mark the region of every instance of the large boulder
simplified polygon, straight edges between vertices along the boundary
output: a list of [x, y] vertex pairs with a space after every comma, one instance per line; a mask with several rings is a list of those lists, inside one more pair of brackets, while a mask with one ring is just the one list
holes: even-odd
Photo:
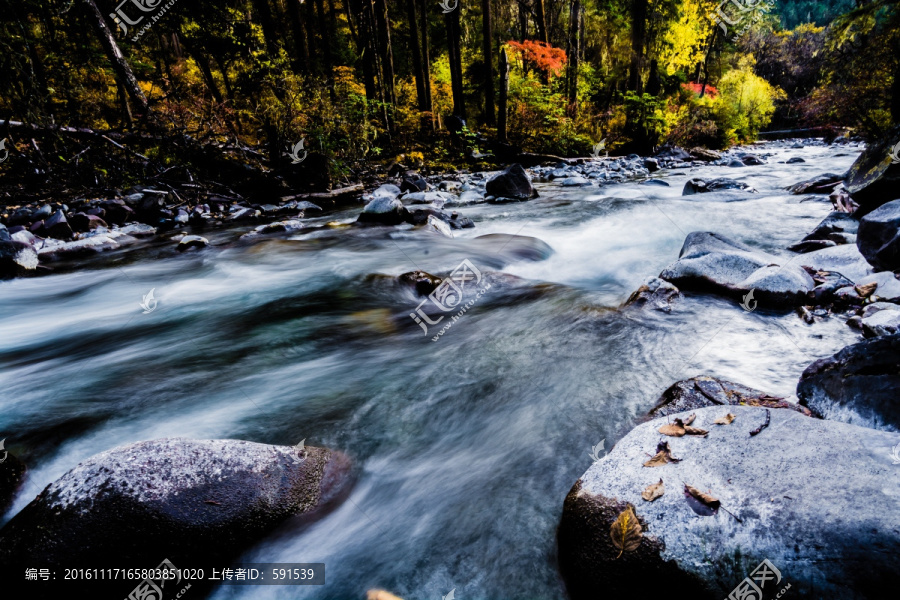
[[900, 163], [893, 162], [893, 153], [900, 143], [900, 127], [896, 127], [887, 135], [869, 145], [850, 168], [845, 185], [853, 200], [859, 204], [858, 215], [864, 215], [892, 200], [900, 199]]
[[830, 194], [836, 186], [844, 181], [846, 174], [826, 173], [793, 185], [787, 188], [791, 193], [796, 194], [812, 193], [813, 194]]
[[202, 440], [171, 438], [134, 443], [112, 449], [85, 460], [49, 486], [0, 530], [0, 562], [15, 572], [36, 565], [49, 568], [125, 566], [154, 568], [165, 557], [182, 569], [221, 566], [294, 514], [311, 518], [339, 496], [348, 481], [349, 462], [345, 455], [324, 448], [278, 446], [235, 440]]
[[0, 441], [0, 515], [4, 514], [11, 506], [17, 492], [22, 483], [26, 469], [25, 464], [5, 448], [5, 438]]
[[834, 355], [814, 362], [803, 371], [797, 389], [797, 395], [801, 403], [826, 419], [836, 420], [857, 425], [891, 431], [900, 431], [900, 345], [900, 333], [875, 338], [845, 347]]
[[799, 252], [807, 252], [845, 243], [858, 233], [859, 221], [853, 215], [843, 212], [836, 211], [831, 213], [811, 232], [798, 243], [788, 249]]
[[861, 253], [872, 266], [879, 270], [893, 271], [900, 270], [900, 199], [887, 203], [864, 216], [860, 222], [857, 238], [857, 245]]
[[486, 183], [486, 195], [494, 198], [496, 200], [509, 199], [521, 201], [532, 199], [538, 196], [524, 168], [519, 164], [514, 164], [490, 179]]
[[363, 211], [358, 218], [358, 223], [369, 223], [387, 225], [396, 225], [405, 221], [409, 215], [408, 211], [403, 205], [401, 201], [395, 198], [385, 197], [377, 197], [366, 205]]
[[0, 279], [14, 277], [36, 269], [38, 265], [38, 257], [37, 253], [31, 245], [15, 240], [8, 241], [0, 240]]
[[711, 290], [737, 298], [745, 296], [753, 289], [755, 301], [775, 306], [792, 305], [804, 302], [809, 292], [814, 289], [815, 283], [808, 273], [800, 267], [780, 258], [754, 249], [714, 233], [706, 232], [692, 232], [686, 239], [677, 261], [665, 269], [659, 276], [683, 289]]
[[[900, 541], [895, 515], [900, 514], [900, 469], [891, 464], [891, 448], [900, 443], [900, 435], [836, 422], [807, 418], [791, 411], [739, 406], [699, 408], [692, 426], [708, 430], [708, 436], [663, 437], [657, 429], [690, 413], [680, 413], [640, 424], [586, 471], [565, 499], [558, 535], [559, 566], [572, 600], [603, 598], [667, 598], [698, 600], [721, 600], [729, 596], [766, 558], [781, 574], [762, 584], [763, 598], [772, 599], [789, 584], [789, 598], [881, 599], [900, 582], [896, 562]], [[622, 554], [613, 541], [613, 523], [631, 505], [643, 532]], [[662, 439], [668, 442], [671, 456], [682, 460], [656, 467], [644, 467]], [[685, 484], [715, 498], [722, 508], [686, 498]], [[662, 480], [665, 493], [651, 502], [642, 499], [642, 492]], [[728, 412], [736, 416], [730, 425], [713, 424]], [[755, 436], [750, 433], [768, 421], [768, 426]], [[760, 600], [759, 594], [739, 597]]]
[[857, 281], [872, 274], [873, 270], [854, 244], [844, 244], [801, 254], [794, 262], [814, 270], [818, 271], [839, 273], [852, 281]]
[[705, 407], [716, 406], [746, 405], [767, 408], [784, 408], [794, 410], [808, 416], [812, 416], [811, 411], [804, 407], [740, 384], [710, 376], [699, 376], [677, 382], [665, 390], [654, 407], [648, 412], [648, 416], [654, 418]]

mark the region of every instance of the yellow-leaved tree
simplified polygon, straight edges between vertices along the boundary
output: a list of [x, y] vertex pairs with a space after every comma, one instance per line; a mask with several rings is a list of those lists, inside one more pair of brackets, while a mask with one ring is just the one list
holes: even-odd
[[768, 125], [775, 110], [775, 101], [786, 99], [786, 94], [782, 89], [775, 87], [754, 73], [755, 58], [748, 53], [739, 59], [738, 68], [730, 71], [723, 76], [718, 84], [718, 122], [725, 128], [728, 141], [754, 141], [760, 130]]
[[714, 0], [683, 0], [679, 10], [679, 17], [671, 22], [662, 39], [659, 57], [660, 65], [665, 68], [667, 74], [671, 75], [680, 70], [690, 71], [697, 65], [704, 60], [708, 42], [715, 26], [711, 16], [719, 3]]

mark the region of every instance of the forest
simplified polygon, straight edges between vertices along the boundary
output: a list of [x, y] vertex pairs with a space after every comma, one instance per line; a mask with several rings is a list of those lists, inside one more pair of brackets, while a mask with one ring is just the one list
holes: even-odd
[[455, 164], [513, 157], [522, 152], [562, 156], [586, 156], [596, 148], [615, 154], [649, 153], [663, 144], [721, 149], [753, 141], [761, 130], [825, 128], [830, 137], [851, 133], [872, 141], [900, 120], [900, 8], [895, 0], [762, 1], [756, 0], [504, 0], [253, 0], [218, 2], [175, 0], [3, 2], [6, 17], [0, 27], [0, 132], [7, 135], [13, 168], [2, 173], [4, 187], [65, 178], [68, 186], [118, 188], [187, 161], [218, 176], [236, 162], [254, 173], [284, 172], [294, 147], [312, 157], [294, 185], [311, 189], [327, 188], [403, 158], [407, 166], [451, 169]]

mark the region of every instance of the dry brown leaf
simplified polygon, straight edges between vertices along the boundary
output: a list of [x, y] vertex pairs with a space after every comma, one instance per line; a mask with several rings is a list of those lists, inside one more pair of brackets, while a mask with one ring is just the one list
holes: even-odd
[[670, 450], [667, 442], [663, 441], [658, 444], [657, 449], [657, 453], [642, 465], [646, 467], [656, 467], [663, 466], [670, 462], [675, 463], [680, 462], [680, 459], [673, 457]]
[[692, 424], [696, 418], [696, 414], [692, 413], [691, 415], [686, 418], [683, 422], [684, 426], [688, 426]]
[[403, 600], [395, 595], [383, 590], [376, 589], [372, 589], [367, 591], [367, 600]]
[[670, 436], [677, 437], [685, 436], [685, 426], [681, 419], [675, 418], [674, 423], [670, 423], [662, 426], [658, 429], [659, 433]]
[[622, 553], [626, 551], [630, 552], [635, 550], [640, 546], [642, 539], [642, 528], [633, 510], [633, 507], [629, 504], [627, 508], [621, 513], [611, 526], [610, 533], [613, 544], [620, 552], [616, 558], [621, 557]]
[[661, 478], [658, 483], [649, 485], [642, 493], [641, 495], [644, 500], [651, 502], [663, 495], [665, 491], [664, 486], [663, 480]]
[[716, 419], [713, 423], [720, 425], [728, 425], [733, 422], [735, 418], [734, 414], [729, 413], [724, 416]]
[[687, 435], [691, 435], [705, 437], [708, 435], [708, 431], [703, 429], [691, 427], [685, 427], [685, 431]]
[[685, 483], [684, 488], [684, 495], [687, 500], [689, 505], [694, 512], [702, 516], [710, 516], [716, 514], [721, 504], [719, 500], [714, 497], [699, 490]]
[[878, 282], [873, 282], [868, 284], [859, 286], [855, 286], [855, 290], [859, 295], [859, 296], [864, 298], [869, 296], [876, 290], [878, 286]]

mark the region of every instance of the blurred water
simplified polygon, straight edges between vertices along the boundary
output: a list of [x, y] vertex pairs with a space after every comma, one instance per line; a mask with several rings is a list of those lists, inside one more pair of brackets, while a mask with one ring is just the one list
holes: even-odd
[[[422, 231], [388, 229], [328, 230], [250, 245], [235, 243], [236, 232], [215, 233], [212, 248], [182, 257], [162, 247], [116, 265], [0, 284], [0, 437], [30, 465], [28, 481], [5, 520], [34, 498], [38, 491], [86, 457], [118, 445], [157, 437], [236, 438], [275, 444], [307, 443], [340, 449], [353, 457], [359, 474], [349, 499], [323, 519], [303, 529], [289, 524], [245, 554], [245, 562], [326, 562], [325, 586], [221, 587], [215, 598], [360, 598], [368, 588], [382, 587], [406, 598], [439, 598], [455, 587], [457, 598], [564, 598], [555, 563], [555, 530], [567, 491], [590, 464], [590, 448], [604, 438], [608, 450], [675, 380], [710, 373], [779, 395], [791, 395], [803, 367], [857, 339], [836, 317], [808, 327], [794, 314], [747, 313], [731, 300], [690, 294], [670, 313], [616, 310], [640, 284], [675, 260], [687, 232], [709, 229], [778, 255], [812, 229], [831, 209], [827, 201], [787, 195], [783, 187], [826, 171], [846, 171], [858, 152], [836, 157], [833, 148], [777, 151], [767, 165], [737, 169], [706, 167], [662, 175], [671, 188], [626, 184], [576, 189], [540, 184], [541, 198], [527, 203], [457, 209], [478, 224], [450, 241]], [[501, 271], [534, 281], [524, 293], [490, 291], [436, 343], [409, 318], [419, 300], [382, 277], [419, 269], [444, 275], [466, 257], [483, 271]], [[680, 196], [687, 178], [707, 175], [745, 180], [763, 193]], [[473, 240], [490, 232], [533, 236], [547, 242], [556, 252], [544, 262], [517, 260], [514, 242]], [[158, 308], [144, 315], [138, 302], [153, 287]], [[352, 220], [358, 209], [320, 220]], [[806, 164], [777, 164], [791, 156], [804, 156]]]

